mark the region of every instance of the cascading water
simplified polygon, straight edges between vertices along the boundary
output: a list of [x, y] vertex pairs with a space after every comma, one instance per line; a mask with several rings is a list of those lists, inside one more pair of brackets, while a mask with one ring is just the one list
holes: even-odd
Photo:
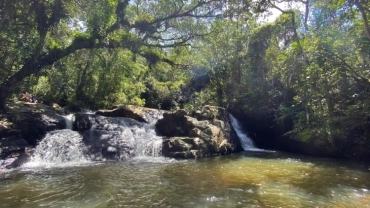
[[[156, 160], [161, 159], [162, 143], [162, 138], [156, 135], [154, 122], [150, 124], [139, 122], [135, 120], [126, 118], [114, 118], [101, 116], [90, 114], [76, 114], [65, 116], [67, 129], [49, 132], [36, 148], [31, 158], [30, 162], [25, 165], [26, 167], [39, 166], [59, 166], [78, 165], [92, 161], [121, 160], [132, 158], [151, 160], [157, 158]], [[72, 126], [72, 120], [76, 121]], [[78, 131], [71, 131], [72, 128]]]
[[73, 121], [73, 114], [70, 114], [63, 116], [66, 123], [66, 129], [71, 129], [72, 131]]
[[126, 158], [139, 157], [161, 157], [162, 142], [162, 138], [156, 135], [155, 130], [152, 125], [140, 122], [127, 118], [115, 118], [93, 115], [80, 115], [76, 117], [76, 127], [83, 135], [85, 144], [88, 146], [90, 154], [93, 160], [101, 160], [104, 158], [118, 160]]
[[163, 141], [161, 137], [157, 136], [154, 125], [148, 124], [144, 124], [144, 128], [145, 132], [144, 135], [140, 135], [136, 140], [135, 149], [135, 157], [161, 157], [162, 147], [162, 143]]
[[37, 145], [31, 158], [29, 163], [25, 164], [26, 167], [39, 166], [58, 166], [79, 165], [85, 163], [87, 163], [91, 160], [83, 153], [84, 145], [82, 141], [83, 137], [77, 132], [66, 129], [62, 130], [57, 130], [49, 132], [41, 142]]
[[244, 150], [256, 150], [260, 151], [263, 149], [256, 148], [253, 142], [243, 131], [238, 121], [235, 117], [230, 114], [229, 115], [231, 123], [231, 124], [235, 130], [240, 140], [241, 145]]

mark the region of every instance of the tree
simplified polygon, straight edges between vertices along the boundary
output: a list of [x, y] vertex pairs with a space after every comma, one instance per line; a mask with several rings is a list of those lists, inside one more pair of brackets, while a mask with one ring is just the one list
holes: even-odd
[[[14, 88], [18, 86], [25, 78], [37, 73], [81, 49], [106, 48], [123, 48], [142, 55], [153, 62], [167, 60], [146, 54], [142, 51], [142, 47], [154, 47], [165, 48], [184, 45], [194, 37], [199, 36], [197, 28], [204, 26], [206, 19], [215, 17], [216, 13], [222, 9], [222, 2], [216, 0], [183, 2], [179, 1], [162, 1], [158, 2], [146, 1], [136, 1], [131, 3], [127, 0], [106, 0], [97, 2], [85, 0], [78, 1], [68, 0], [22, 0], [15, 3], [11, 0], [5, 0], [0, 4], [2, 27], [0, 34], [1, 44], [7, 46], [2, 50], [0, 55], [4, 61], [2, 68], [0, 90], [0, 104], [4, 110], [5, 102]], [[193, 26], [186, 29], [182, 28], [185, 24]]]

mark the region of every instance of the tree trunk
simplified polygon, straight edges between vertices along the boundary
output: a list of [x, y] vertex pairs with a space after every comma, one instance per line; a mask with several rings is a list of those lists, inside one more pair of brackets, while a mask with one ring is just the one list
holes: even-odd
[[6, 100], [8, 96], [10, 93], [10, 89], [2, 86], [0, 86], [0, 108], [2, 112], [5, 112], [6, 110]]
[[[27, 60], [22, 68], [17, 72], [10, 77], [4, 82], [0, 84], [0, 107], [4, 112], [5, 110], [6, 99], [11, 95], [13, 89], [19, 85], [25, 78], [40, 71], [46, 66], [50, 65], [61, 59], [78, 50], [86, 48], [86, 49], [95, 47], [94, 46], [95, 37], [91, 37], [91, 38], [84, 40], [73, 41], [71, 45], [63, 50], [59, 49], [52, 50], [47, 54], [41, 54], [36, 57], [37, 58], [33, 57]], [[104, 47], [103, 45], [99, 47]]]
[[19, 85], [25, 78], [38, 71], [37, 69], [37, 65], [36, 63], [32, 63], [31, 60], [26, 62], [24, 66], [17, 72], [5, 81], [4, 83], [0, 84], [0, 105], [2, 110], [5, 111], [6, 100], [10, 95], [13, 89]]
[[78, 82], [75, 95], [75, 100], [78, 101], [83, 101], [80, 99], [85, 97], [83, 91], [83, 90], [85, 87], [87, 81], [88, 73], [88, 72], [91, 68], [92, 64], [94, 60], [94, 50], [93, 48], [90, 52], [90, 55], [87, 61], [86, 65], [82, 71], [83, 72], [79, 73]]
[[331, 122], [331, 121], [334, 117], [334, 103], [332, 97], [330, 93], [330, 88], [328, 84], [326, 83], [325, 82], [324, 89], [324, 93], [327, 105], [329, 118], [329, 122]]
[[360, 12], [363, 20], [364, 22], [365, 33], [368, 39], [370, 39], [370, 27], [367, 16], [366, 12], [364, 8], [359, 0], [355, 0], [354, 3], [356, 5]]

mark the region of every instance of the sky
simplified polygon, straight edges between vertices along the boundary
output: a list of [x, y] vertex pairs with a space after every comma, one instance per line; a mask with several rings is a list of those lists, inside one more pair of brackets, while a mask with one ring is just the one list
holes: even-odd
[[[286, 3], [288, 2], [284, 2], [282, 3], [278, 3], [275, 5], [284, 10], [287, 9], [291, 9], [291, 8], [295, 9], [299, 9], [301, 12], [305, 12], [305, 5], [302, 3], [292, 2]], [[261, 17], [261, 22], [271, 22], [275, 21], [278, 16], [282, 14], [281, 13], [279, 10], [273, 8], [268, 10], [270, 14], [265, 17]]]

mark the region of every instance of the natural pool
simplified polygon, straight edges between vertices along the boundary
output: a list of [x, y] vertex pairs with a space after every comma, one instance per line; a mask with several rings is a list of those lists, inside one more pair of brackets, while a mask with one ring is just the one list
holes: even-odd
[[238, 154], [203, 159], [178, 161], [166, 159], [154, 158], [131, 159], [125, 162], [105, 163], [94, 163], [76, 166], [64, 167], [42, 167], [22, 168], [5, 172], [0, 172], [0, 207], [104, 207], [273, 207], [370, 207], [370, 165], [351, 161], [307, 157], [273, 152], [243, 152]]

